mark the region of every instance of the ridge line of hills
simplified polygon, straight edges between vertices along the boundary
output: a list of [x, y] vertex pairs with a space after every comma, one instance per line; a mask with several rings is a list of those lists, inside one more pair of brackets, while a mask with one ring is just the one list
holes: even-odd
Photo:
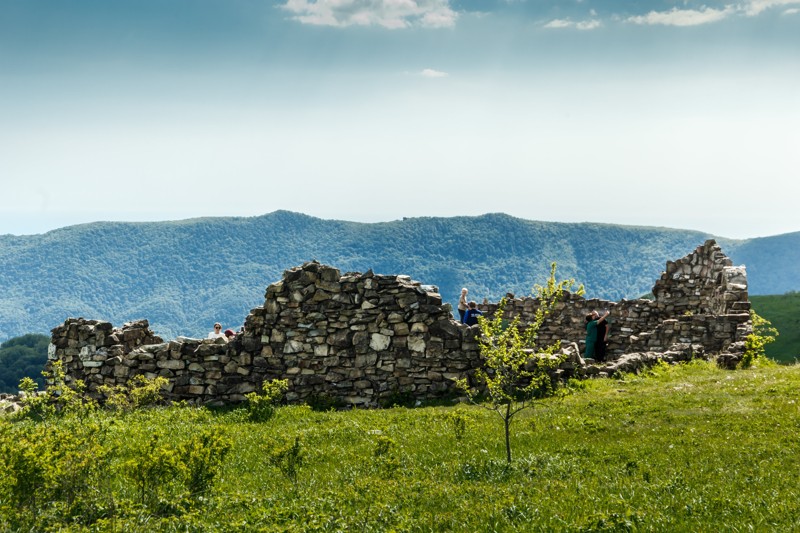
[[262, 304], [265, 287], [280, 278], [284, 270], [313, 259], [346, 271], [373, 271], [384, 274], [406, 274], [424, 283], [439, 286], [444, 301], [455, 302], [462, 286], [469, 287], [471, 298], [495, 300], [509, 291], [528, 295], [533, 284], [546, 280], [551, 262], [558, 262], [558, 278], [574, 278], [586, 287], [587, 296], [608, 299], [636, 298], [649, 292], [668, 261], [683, 257], [709, 238], [714, 238], [735, 264], [746, 264], [751, 294], [781, 294], [800, 289], [800, 232], [742, 240], [730, 239], [692, 230], [594, 223], [540, 222], [497, 213], [476, 216], [407, 218], [395, 221], [369, 223], [322, 219], [286, 210], [253, 217], [209, 217], [163, 222], [97, 222], [56, 229], [43, 234], [23, 236], [1, 235], [0, 245], [0, 341], [26, 333], [45, 333], [71, 316], [106, 319], [116, 323], [146, 317], [156, 333], [168, 339], [179, 335], [204, 336], [215, 320], [233, 328], [239, 326], [251, 308]]

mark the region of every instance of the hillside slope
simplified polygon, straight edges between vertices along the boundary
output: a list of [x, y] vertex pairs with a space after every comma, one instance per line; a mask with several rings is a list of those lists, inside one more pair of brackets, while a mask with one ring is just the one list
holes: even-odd
[[766, 345], [766, 355], [782, 363], [796, 363], [800, 358], [800, 292], [791, 292], [780, 295], [756, 295], [751, 297], [751, 301], [754, 311], [764, 318], [770, 321], [772, 326], [779, 332], [774, 342]]
[[[421, 218], [371, 224], [321, 219], [279, 210], [263, 216], [243, 218], [206, 218], [154, 223], [96, 223], [67, 227], [36, 236], [0, 236], [0, 340], [30, 332], [45, 333], [69, 316], [99, 317], [117, 323], [147, 317], [155, 331], [165, 337], [205, 335], [215, 320], [236, 328], [251, 308], [263, 303], [264, 289], [286, 269], [314, 258], [344, 271], [373, 271], [384, 274], [405, 273], [424, 283], [438, 285], [445, 301], [455, 301], [461, 286], [469, 287], [471, 297], [495, 299], [509, 291], [528, 295], [532, 284], [546, 279], [550, 262], [559, 263], [558, 277], [573, 277], [586, 286], [587, 296], [612, 299], [633, 298], [648, 292], [668, 261], [686, 255], [711, 235], [693, 231], [600, 224], [572, 224], [529, 221], [495, 213], [477, 217]], [[746, 257], [752, 292], [768, 293], [799, 289], [798, 263], [792, 260], [798, 249], [800, 233], [748, 241], [717, 239], [736, 264]]]

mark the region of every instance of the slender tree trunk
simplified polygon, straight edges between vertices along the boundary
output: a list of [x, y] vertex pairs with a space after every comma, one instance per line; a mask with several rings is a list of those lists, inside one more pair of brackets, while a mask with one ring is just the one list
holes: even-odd
[[509, 402], [506, 407], [506, 413], [504, 418], [505, 430], [505, 438], [507, 457], [507, 462], [510, 466], [512, 459], [511, 453], [510, 438], [510, 432], [511, 410], [511, 403]]

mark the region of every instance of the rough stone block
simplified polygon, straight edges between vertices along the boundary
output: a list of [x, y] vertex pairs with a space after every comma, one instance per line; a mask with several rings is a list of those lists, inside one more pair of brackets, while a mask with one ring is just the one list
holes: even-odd
[[417, 335], [411, 335], [407, 337], [408, 349], [414, 352], [424, 352], [426, 349], [426, 343], [424, 337]]
[[386, 350], [389, 346], [391, 342], [391, 337], [380, 333], [373, 333], [369, 343], [369, 347], [373, 350], [380, 352]]
[[169, 359], [171, 360], [161, 360], [156, 362], [156, 366], [159, 368], [164, 369], [176, 370], [185, 368], [185, 362], [182, 360], [175, 360]]

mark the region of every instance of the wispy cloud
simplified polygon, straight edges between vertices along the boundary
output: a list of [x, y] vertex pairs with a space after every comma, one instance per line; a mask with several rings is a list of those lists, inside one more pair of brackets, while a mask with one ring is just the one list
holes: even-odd
[[572, 21], [564, 19], [555, 19], [543, 25], [546, 28], [553, 28], [557, 29], [566, 28], [572, 27], [574, 23]]
[[441, 78], [446, 77], [449, 75], [448, 73], [432, 69], [425, 69], [418, 73], [423, 77], [432, 78]]
[[[722, 10], [703, 6], [698, 9], [682, 9], [674, 8], [668, 11], [652, 11], [644, 15], [627, 17], [626, 22], [644, 25], [693, 26], [717, 22], [734, 15], [753, 17], [759, 15], [763, 12], [772, 8], [784, 6], [800, 6], [800, 0], [746, 0], [742, 2], [726, 5]], [[800, 12], [800, 8], [790, 8], [783, 11], [783, 14], [792, 14]]]
[[668, 11], [652, 11], [644, 15], [628, 17], [625, 22], [643, 25], [689, 26], [693, 26], [717, 22], [722, 20], [735, 13], [738, 10], [732, 6], [727, 6], [723, 9], [717, 9], [704, 7], [699, 10], [674, 8]]
[[281, 8], [293, 14], [292, 18], [304, 24], [340, 27], [355, 26], [379, 26], [390, 29], [399, 29], [417, 26], [432, 28], [446, 28], [454, 26], [458, 15], [450, 6], [448, 0], [292, 0], [287, 0], [285, 4], [280, 5]]
[[557, 29], [572, 28], [580, 30], [591, 30], [602, 26], [602, 23], [598, 20], [594, 19], [582, 21], [573, 21], [569, 19], [555, 19], [543, 25], [546, 28]]
[[[744, 13], [749, 16], [754, 16], [758, 15], [764, 11], [774, 7], [794, 5], [800, 5], [800, 0], [750, 0], [744, 4]], [[789, 9], [783, 12], [791, 11], [793, 10]]]
[[788, 8], [790, 9], [787, 9], [781, 14], [786, 15], [792, 15], [800, 13], [800, 8]]

